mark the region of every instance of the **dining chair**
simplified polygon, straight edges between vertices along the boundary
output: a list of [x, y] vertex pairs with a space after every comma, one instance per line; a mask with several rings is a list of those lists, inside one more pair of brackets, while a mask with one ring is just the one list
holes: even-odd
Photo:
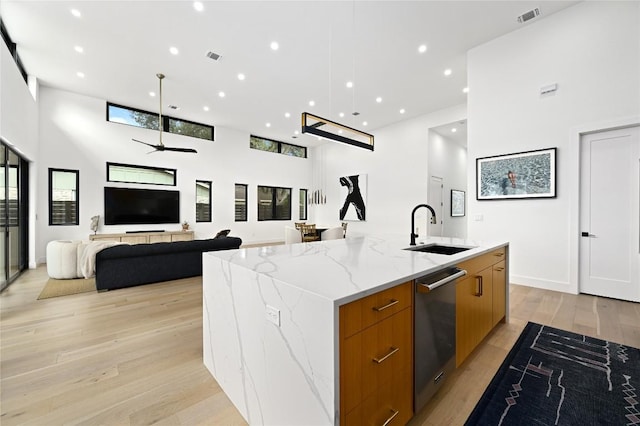
[[342, 222], [341, 225], [343, 232], [343, 238], [346, 238], [346, 234], [348, 222]]
[[300, 230], [300, 226], [306, 223], [307, 222], [295, 222], [294, 225], [295, 225], [295, 229]]
[[321, 233], [321, 240], [327, 240], [340, 239], [344, 238], [344, 232], [342, 227], [333, 227], [335, 228], [331, 228], [327, 229]]
[[306, 242], [319, 241], [320, 239], [316, 232], [316, 225], [314, 224], [301, 224], [300, 227], [300, 231], [303, 243], [304, 242]]

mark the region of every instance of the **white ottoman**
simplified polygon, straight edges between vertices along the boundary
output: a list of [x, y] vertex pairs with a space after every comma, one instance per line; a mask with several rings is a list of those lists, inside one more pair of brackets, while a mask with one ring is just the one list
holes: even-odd
[[47, 271], [50, 278], [59, 279], [72, 279], [78, 277], [77, 273], [78, 269], [77, 264], [77, 249], [81, 241], [73, 241], [57, 240], [48, 243], [46, 249], [46, 257]]

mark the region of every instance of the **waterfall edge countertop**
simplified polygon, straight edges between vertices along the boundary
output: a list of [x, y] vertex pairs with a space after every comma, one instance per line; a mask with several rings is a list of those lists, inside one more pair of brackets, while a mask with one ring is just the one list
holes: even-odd
[[340, 306], [355, 300], [507, 245], [507, 242], [485, 242], [446, 238], [429, 238], [418, 242], [417, 246], [435, 244], [475, 247], [454, 255], [434, 254], [402, 250], [409, 247], [409, 236], [381, 237], [367, 236], [325, 241], [203, 253], [203, 360], [206, 367], [247, 422], [252, 425], [335, 425], [340, 423]]
[[433, 237], [417, 241], [417, 246], [435, 244], [471, 247], [471, 249], [452, 255], [445, 255], [403, 250], [410, 247], [408, 240], [405, 236], [383, 237], [368, 236], [318, 242], [249, 248], [227, 251], [212, 252], [205, 254], [225, 260], [232, 264], [246, 268], [302, 290], [332, 300], [338, 306], [418, 277], [507, 245], [508, 241], [495, 241], [489, 242], [455, 238]]

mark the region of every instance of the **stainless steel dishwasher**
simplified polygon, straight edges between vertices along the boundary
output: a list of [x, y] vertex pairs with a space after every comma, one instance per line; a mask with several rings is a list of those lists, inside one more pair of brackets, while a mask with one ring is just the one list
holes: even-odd
[[416, 414], [423, 407], [440, 387], [446, 378], [455, 368], [456, 338], [456, 321], [455, 304], [456, 296], [455, 283], [457, 279], [466, 275], [466, 271], [456, 267], [450, 267], [443, 270], [415, 279], [414, 284], [415, 294], [414, 331], [414, 409]]

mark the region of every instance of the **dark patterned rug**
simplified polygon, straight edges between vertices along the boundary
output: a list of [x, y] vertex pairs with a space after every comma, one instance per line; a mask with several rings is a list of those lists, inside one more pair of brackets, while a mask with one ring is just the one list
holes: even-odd
[[465, 424], [470, 425], [640, 425], [640, 349], [589, 337], [558, 329], [529, 322], [489, 385]]

